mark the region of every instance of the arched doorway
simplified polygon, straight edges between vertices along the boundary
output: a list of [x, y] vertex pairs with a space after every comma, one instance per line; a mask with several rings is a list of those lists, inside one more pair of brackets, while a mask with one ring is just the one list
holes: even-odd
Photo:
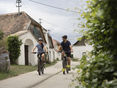
[[25, 65], [32, 65], [34, 62], [35, 61], [31, 59], [34, 57], [32, 53], [31, 52], [34, 46], [33, 41], [30, 39], [26, 39], [24, 46], [24, 50], [25, 60]]

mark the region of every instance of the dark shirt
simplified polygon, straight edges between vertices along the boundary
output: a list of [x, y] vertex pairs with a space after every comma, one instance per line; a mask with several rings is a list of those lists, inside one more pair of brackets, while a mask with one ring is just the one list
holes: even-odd
[[62, 48], [65, 52], [70, 52], [71, 51], [70, 46], [71, 45], [70, 41], [63, 42], [62, 40], [61, 44]]

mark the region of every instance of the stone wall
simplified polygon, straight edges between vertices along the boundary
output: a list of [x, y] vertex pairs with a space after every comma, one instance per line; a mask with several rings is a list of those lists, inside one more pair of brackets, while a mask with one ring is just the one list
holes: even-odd
[[10, 69], [10, 61], [8, 52], [3, 48], [0, 48], [0, 72], [8, 72]]

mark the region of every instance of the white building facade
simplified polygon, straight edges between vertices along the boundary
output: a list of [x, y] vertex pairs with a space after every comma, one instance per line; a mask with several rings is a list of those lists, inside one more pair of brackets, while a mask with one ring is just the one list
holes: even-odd
[[21, 49], [20, 47], [21, 53], [17, 61], [18, 64], [21, 65], [37, 65], [37, 55], [32, 53], [32, 51], [33, 47], [37, 45], [38, 43], [38, 38], [42, 37], [40, 38], [42, 38], [44, 43], [46, 44], [47, 43], [44, 35], [43, 30], [40, 24], [33, 19], [27, 14], [24, 12], [19, 13], [21, 14], [15, 13], [0, 15], [0, 27], [5, 35], [6, 36], [13, 36], [15, 35], [19, 37], [19, 38], [22, 42]]
[[62, 57], [60, 52], [57, 52], [58, 49], [60, 45], [60, 41], [59, 43], [58, 41], [53, 39], [54, 50], [55, 54], [55, 58], [59, 60], [61, 60]]
[[19, 32], [14, 35], [17, 35], [22, 42], [22, 44], [20, 48], [21, 52], [21, 53], [18, 59], [17, 63], [20, 65], [36, 65], [37, 63], [37, 55], [33, 54], [32, 51], [33, 47], [37, 45], [37, 43], [38, 43], [34, 37], [31, 33], [31, 32], [27, 30], [28, 31], [22, 31], [22, 34], [19, 33], [21, 32]]
[[55, 56], [55, 52], [52, 40], [52, 37], [51, 37], [46, 29], [43, 29], [44, 35], [47, 42], [46, 47], [48, 51], [48, 58], [50, 62], [52, 62], [56, 59]]
[[86, 40], [80, 40], [82, 41], [77, 41], [73, 46], [73, 57], [77, 59], [81, 59], [83, 55], [87, 53], [92, 51], [93, 49], [92, 45], [89, 45], [89, 44], [84, 41]]
[[38, 38], [40, 38], [40, 36], [43, 40], [45, 46], [46, 44], [47, 50], [48, 48], [48, 53], [49, 61], [53, 62], [56, 59], [55, 52], [52, 40], [52, 38], [47, 31], [48, 30], [46, 30], [37, 22], [26, 13], [24, 12], [19, 13], [21, 14], [15, 13], [13, 13], [0, 15], [0, 27], [1, 31], [6, 35], [4, 36], [9, 36], [9, 35], [13, 36], [14, 35], [18, 36], [21, 41], [22, 39], [21, 52], [21, 53], [17, 61], [18, 64], [21, 65], [37, 65], [37, 56], [36, 54], [32, 54], [32, 51], [33, 47], [37, 45], [38, 43]]

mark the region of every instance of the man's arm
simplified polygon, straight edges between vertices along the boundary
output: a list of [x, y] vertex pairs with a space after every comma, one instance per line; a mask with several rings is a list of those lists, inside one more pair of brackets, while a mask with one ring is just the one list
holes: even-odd
[[72, 46], [70, 40], [69, 43], [70, 51], [73, 52]]
[[58, 51], [58, 52], [62, 50], [62, 46], [60, 45], [59, 44]]

